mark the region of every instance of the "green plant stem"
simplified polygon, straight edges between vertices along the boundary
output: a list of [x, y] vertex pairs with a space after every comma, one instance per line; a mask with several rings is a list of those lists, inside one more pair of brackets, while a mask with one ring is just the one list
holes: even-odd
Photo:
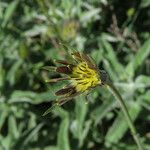
[[118, 102], [119, 102], [123, 112], [126, 118], [128, 124], [130, 128], [132, 136], [133, 136], [133, 138], [137, 145], [139, 150], [143, 150], [142, 145], [139, 138], [138, 134], [134, 125], [131, 118], [127, 108], [120, 94], [113, 84], [111, 83], [107, 83], [107, 85], [109, 89], [112, 93]]

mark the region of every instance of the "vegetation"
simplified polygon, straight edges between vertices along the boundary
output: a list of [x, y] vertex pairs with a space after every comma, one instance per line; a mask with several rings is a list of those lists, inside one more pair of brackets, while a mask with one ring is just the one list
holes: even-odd
[[99, 87], [94, 89], [89, 96], [89, 102], [87, 105], [84, 94], [79, 96], [62, 106], [52, 110], [50, 114], [43, 116], [42, 115], [52, 104], [57, 98], [54, 93], [65, 85], [65, 82], [57, 83], [45, 83], [45, 80], [60, 77], [58, 74], [49, 72], [41, 68], [44, 66], [56, 66], [54, 59], [67, 59], [68, 50], [58, 43], [64, 43], [77, 50], [89, 54], [94, 60], [100, 69], [107, 71], [127, 106], [129, 112], [140, 137], [144, 150], [150, 150], [150, 132], [149, 128], [150, 124], [150, 89], [150, 32], [149, 28], [150, 24], [150, 1], [146, 0], [121, 1], [113, 0], [81, 0], [55, 0], [51, 1], [47, 0], [1, 0], [0, 3], [0, 150], [98, 150], [137, 150], [137, 147], [132, 137], [127, 123], [118, 103], [109, 91], [104, 87]]

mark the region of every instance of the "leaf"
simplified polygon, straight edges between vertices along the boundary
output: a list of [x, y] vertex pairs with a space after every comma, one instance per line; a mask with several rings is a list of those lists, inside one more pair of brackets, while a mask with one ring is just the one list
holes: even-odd
[[[120, 112], [117, 117], [113, 123], [113, 124], [109, 129], [105, 137], [106, 141], [107, 142], [104, 144], [108, 145], [106, 144], [111, 144], [118, 143], [119, 141], [124, 135], [129, 127], [125, 117], [122, 115], [125, 115], [121, 113], [123, 112]], [[134, 121], [132, 122], [134, 122], [141, 110], [138, 103], [133, 102], [130, 104], [130, 108], [128, 105], [128, 110], [132, 120]]]
[[112, 47], [107, 41], [102, 38], [101, 37], [102, 43], [102, 45], [104, 49], [105, 55], [105, 56], [109, 62], [112, 68], [112, 71], [116, 73], [117, 75], [116, 74], [117, 78], [119, 74], [119, 78], [125, 77], [124, 76], [124, 69], [120, 62], [119, 62], [115, 52]]
[[46, 34], [48, 31], [48, 26], [44, 25], [35, 25], [34, 27], [29, 30], [28, 30], [24, 32], [24, 36], [28, 37], [32, 37], [42, 34]]
[[12, 143], [10, 136], [9, 138], [9, 134], [8, 136], [4, 138], [4, 137], [0, 135], [0, 148], [3, 147], [3, 149], [1, 150], [9, 150], [11, 147], [11, 141]]
[[96, 63], [97, 64], [101, 63], [99, 62], [102, 61], [103, 56], [102, 55], [102, 51], [94, 50], [91, 52], [91, 56]]
[[81, 135], [82, 137], [82, 132], [83, 126], [87, 111], [87, 105], [85, 103], [85, 98], [82, 97], [84, 96], [79, 96], [76, 100], [76, 105], [75, 110], [77, 122], [78, 129], [77, 133], [78, 131], [78, 137], [79, 139]]
[[6, 79], [10, 82], [11, 85], [14, 85], [16, 81], [17, 73], [19, 69], [22, 64], [23, 63], [21, 59], [17, 61], [12, 65], [12, 66], [8, 72], [7, 75]]
[[138, 96], [138, 100], [141, 105], [142, 106], [149, 111], [150, 111], [150, 106], [149, 108], [150, 104], [150, 91], [149, 89], [146, 93], [144, 90], [144, 94], [142, 94]]
[[79, 139], [79, 147], [82, 147], [84, 143], [86, 140], [88, 134], [91, 128], [92, 121], [91, 120], [87, 120], [89, 121], [84, 122], [84, 127], [82, 133], [82, 135]]
[[104, 65], [104, 66], [112, 80], [116, 80], [116, 76], [118, 76], [116, 74], [111, 66], [110, 62], [106, 59], [103, 59]]
[[8, 115], [8, 112], [3, 110], [6, 108], [4, 107], [3, 106], [1, 110], [0, 108], [0, 132], [5, 122]]
[[32, 103], [35, 101], [33, 101], [36, 97], [37, 93], [30, 91], [25, 91], [15, 90], [12, 94], [9, 100], [9, 103]]
[[15, 116], [11, 115], [10, 115], [8, 119], [9, 131], [9, 136], [13, 139], [17, 139], [19, 136], [18, 127], [17, 129], [17, 124]]
[[144, 87], [142, 88], [150, 87], [150, 77], [145, 75], [139, 75], [135, 80], [135, 82], [138, 86], [139, 84], [141, 88]]
[[138, 51], [134, 58], [130, 61], [128, 65], [126, 66], [125, 71], [130, 77], [133, 77], [135, 70], [136, 70], [140, 67], [141, 67], [142, 64], [150, 54], [150, 39], [148, 39]]
[[9, 100], [9, 103], [25, 103], [25, 102], [29, 103], [36, 104], [47, 101], [51, 101], [57, 98], [56, 97], [55, 94], [54, 96], [52, 89], [51, 91], [47, 91], [42, 93], [38, 93], [30, 91], [27, 91], [15, 90], [12, 94]]
[[142, 0], [140, 4], [141, 9], [142, 8], [145, 8], [150, 6], [150, 1], [148, 0]]
[[98, 107], [95, 109], [94, 110], [91, 114], [91, 118], [94, 119], [95, 125], [97, 125], [105, 116], [106, 118], [106, 116], [108, 113], [109, 112], [113, 109], [116, 103], [117, 102], [113, 100], [115, 99], [111, 99], [109, 98], [108, 100], [103, 102], [103, 104], [99, 107]]
[[136, 69], [143, 63], [147, 56], [148, 57], [150, 54], [150, 39], [148, 39], [138, 51], [138, 53], [136, 55], [133, 64], [134, 62], [135, 69]]
[[8, 22], [11, 18], [13, 14], [14, 13], [17, 6], [19, 2], [19, 0], [15, 0], [13, 1], [10, 3], [9, 3], [7, 8], [6, 9], [3, 20], [2, 25], [2, 27], [5, 27]]
[[87, 22], [92, 18], [97, 16], [98, 17], [100, 16], [98, 15], [100, 11], [100, 10], [98, 7], [97, 9], [93, 9], [89, 10], [86, 12], [82, 13], [82, 15], [80, 17], [80, 21], [84, 23]]
[[[0, 90], [3, 86], [4, 85], [4, 81], [5, 81], [5, 70], [2, 68], [1, 64], [0, 64]], [[1, 59], [1, 58], [0, 58]], [[0, 63], [1, 63], [1, 62]]]
[[34, 127], [32, 129], [28, 130], [23, 134], [21, 136], [17, 141], [14, 146], [13, 149], [20, 150], [20, 147], [23, 147], [24, 148], [37, 137], [38, 137], [38, 133], [39, 133], [41, 128], [43, 127], [44, 123], [39, 123], [41, 124], [38, 124]]
[[146, 91], [144, 95], [141, 95], [141, 96], [143, 99], [144, 100], [148, 102], [149, 102], [149, 106], [150, 104], [150, 90], [147, 91], [147, 93]]
[[84, 136], [83, 135], [84, 129], [85, 119], [88, 109], [89, 108], [86, 106], [89, 106], [85, 104], [85, 98], [82, 97], [84, 96], [78, 96], [78, 98], [76, 100], [75, 112], [76, 116], [76, 127], [73, 129], [71, 130], [75, 131], [74, 134], [74, 136], [78, 138], [79, 142], [79, 147], [81, 147], [83, 143]]
[[59, 148], [55, 146], [49, 146], [43, 149], [44, 150], [59, 150]]
[[70, 118], [66, 117], [64, 119], [63, 118], [59, 128], [58, 135], [57, 143], [59, 150], [70, 150], [69, 139], [69, 135], [68, 131], [69, 127], [69, 119]]
[[103, 33], [102, 36], [103, 39], [109, 42], [118, 42], [118, 41], [117, 37], [116, 37], [112, 35], [107, 33]]
[[41, 123], [37, 125], [31, 130], [31, 131], [25, 138], [23, 142], [23, 145], [26, 145], [35, 138], [35, 134], [38, 138], [38, 133], [43, 126], [45, 124]]

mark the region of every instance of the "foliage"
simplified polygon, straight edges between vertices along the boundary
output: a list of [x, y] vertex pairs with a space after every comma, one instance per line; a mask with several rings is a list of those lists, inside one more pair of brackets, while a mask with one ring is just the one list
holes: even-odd
[[124, 98], [136, 127], [141, 136], [141, 139], [146, 150], [150, 149], [150, 129], [149, 131], [150, 121], [149, 113], [150, 99], [150, 58], [150, 34], [149, 30], [150, 22], [150, 2], [146, 0], [129, 1], [103, 0], [84, 1], [55, 0], [51, 1], [45, 0], [1, 0], [0, 3], [0, 150], [83, 150], [87, 149], [116, 150], [137, 150], [136, 146], [129, 131], [128, 126], [120, 109], [118, 104], [110, 93], [103, 87], [97, 88], [91, 93], [89, 105], [85, 104], [84, 95], [78, 97], [74, 100], [55, 110], [50, 114], [45, 117], [42, 116], [45, 110], [51, 106], [52, 101], [56, 99], [54, 92], [64, 84], [45, 84], [46, 79], [53, 78], [57, 76], [42, 69], [42, 66], [55, 65], [54, 59], [62, 59], [67, 57], [67, 51], [58, 42], [66, 43], [75, 49], [89, 53], [101, 69], [106, 70]]

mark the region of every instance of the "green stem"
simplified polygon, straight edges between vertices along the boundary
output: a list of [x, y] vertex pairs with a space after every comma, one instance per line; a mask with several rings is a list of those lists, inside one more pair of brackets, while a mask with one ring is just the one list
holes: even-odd
[[139, 137], [135, 127], [130, 116], [127, 108], [120, 94], [113, 84], [111, 83], [107, 83], [107, 85], [110, 90], [115, 97], [117, 101], [118, 99], [118, 103], [119, 102], [123, 112], [126, 118], [128, 124], [130, 128], [132, 136], [133, 136], [133, 138], [137, 145], [139, 150], [143, 150]]

